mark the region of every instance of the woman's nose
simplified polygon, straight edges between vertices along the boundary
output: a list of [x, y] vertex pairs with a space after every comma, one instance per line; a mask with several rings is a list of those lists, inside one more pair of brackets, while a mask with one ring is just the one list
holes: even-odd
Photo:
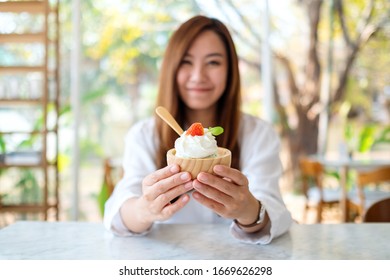
[[193, 67], [191, 74], [191, 81], [202, 81], [204, 79], [205, 75], [205, 71], [204, 67], [200, 65], [197, 65]]

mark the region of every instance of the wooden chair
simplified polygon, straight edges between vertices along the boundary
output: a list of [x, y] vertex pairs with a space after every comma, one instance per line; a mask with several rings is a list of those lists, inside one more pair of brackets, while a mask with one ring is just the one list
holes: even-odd
[[116, 159], [106, 158], [104, 161], [104, 180], [108, 188], [108, 194], [109, 192], [110, 196], [114, 189], [116, 184], [123, 175], [123, 171], [121, 165], [121, 160]]
[[367, 209], [368, 209], [376, 202], [383, 199], [390, 198], [390, 166], [378, 168], [370, 171], [361, 171], [357, 173], [357, 184], [355, 188], [349, 193], [349, 209], [356, 209], [358, 217], [363, 220], [366, 214]]
[[302, 191], [305, 196], [304, 222], [306, 221], [307, 213], [308, 209], [312, 207], [316, 209], [316, 222], [318, 223], [322, 222], [322, 217], [323, 211], [325, 207], [332, 207], [337, 206], [340, 202], [341, 190], [333, 188], [326, 188], [323, 186], [324, 174], [324, 168], [322, 164], [314, 160], [305, 157], [300, 159], [299, 164], [301, 174], [302, 184]]
[[105, 204], [107, 200], [111, 195], [114, 190], [116, 184], [120, 179], [123, 175], [123, 171], [121, 166], [120, 161], [109, 158], [105, 158], [103, 163], [104, 171], [103, 181], [99, 192], [97, 196], [97, 201], [100, 212], [103, 217], [104, 214]]
[[369, 223], [374, 222], [390, 222], [390, 196], [389, 198], [378, 201], [371, 205], [367, 210], [363, 218], [363, 222]]

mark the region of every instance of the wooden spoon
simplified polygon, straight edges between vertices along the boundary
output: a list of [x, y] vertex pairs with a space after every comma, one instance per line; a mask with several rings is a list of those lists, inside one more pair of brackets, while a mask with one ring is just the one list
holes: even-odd
[[162, 119], [180, 136], [182, 135], [184, 131], [183, 130], [173, 117], [168, 111], [167, 109], [161, 106], [157, 107], [155, 111], [156, 111], [157, 115]]

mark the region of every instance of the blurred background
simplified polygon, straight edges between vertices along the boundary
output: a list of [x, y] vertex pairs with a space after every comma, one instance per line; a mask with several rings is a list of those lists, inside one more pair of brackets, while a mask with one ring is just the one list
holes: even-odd
[[[102, 220], [102, 207], [112, 188], [121, 175], [120, 166], [125, 134], [134, 122], [152, 115], [157, 91], [160, 63], [170, 35], [182, 22], [197, 14], [202, 14], [220, 19], [228, 26], [234, 38], [240, 59], [244, 111], [272, 122], [282, 140], [281, 156], [285, 172], [280, 183], [284, 199], [293, 216], [298, 222], [313, 223], [315, 214], [303, 219], [305, 197], [302, 191], [298, 165], [299, 158], [304, 155], [336, 153], [362, 154], [375, 151], [387, 157], [390, 150], [390, 2], [386, 0], [291, 0], [275, 1], [233, 0], [156, 0], [8, 1], [0, 1], [0, 227], [21, 220], [77, 220], [98, 222]], [[322, 222], [340, 222], [336, 211], [327, 214]], [[337, 181], [337, 174], [329, 172], [329, 182]]]

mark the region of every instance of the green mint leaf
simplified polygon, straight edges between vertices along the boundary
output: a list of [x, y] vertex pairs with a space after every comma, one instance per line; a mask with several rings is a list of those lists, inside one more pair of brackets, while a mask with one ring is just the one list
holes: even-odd
[[224, 129], [222, 127], [218, 126], [216, 127], [209, 127], [208, 130], [213, 134], [211, 135], [217, 136], [223, 133], [224, 131]]

